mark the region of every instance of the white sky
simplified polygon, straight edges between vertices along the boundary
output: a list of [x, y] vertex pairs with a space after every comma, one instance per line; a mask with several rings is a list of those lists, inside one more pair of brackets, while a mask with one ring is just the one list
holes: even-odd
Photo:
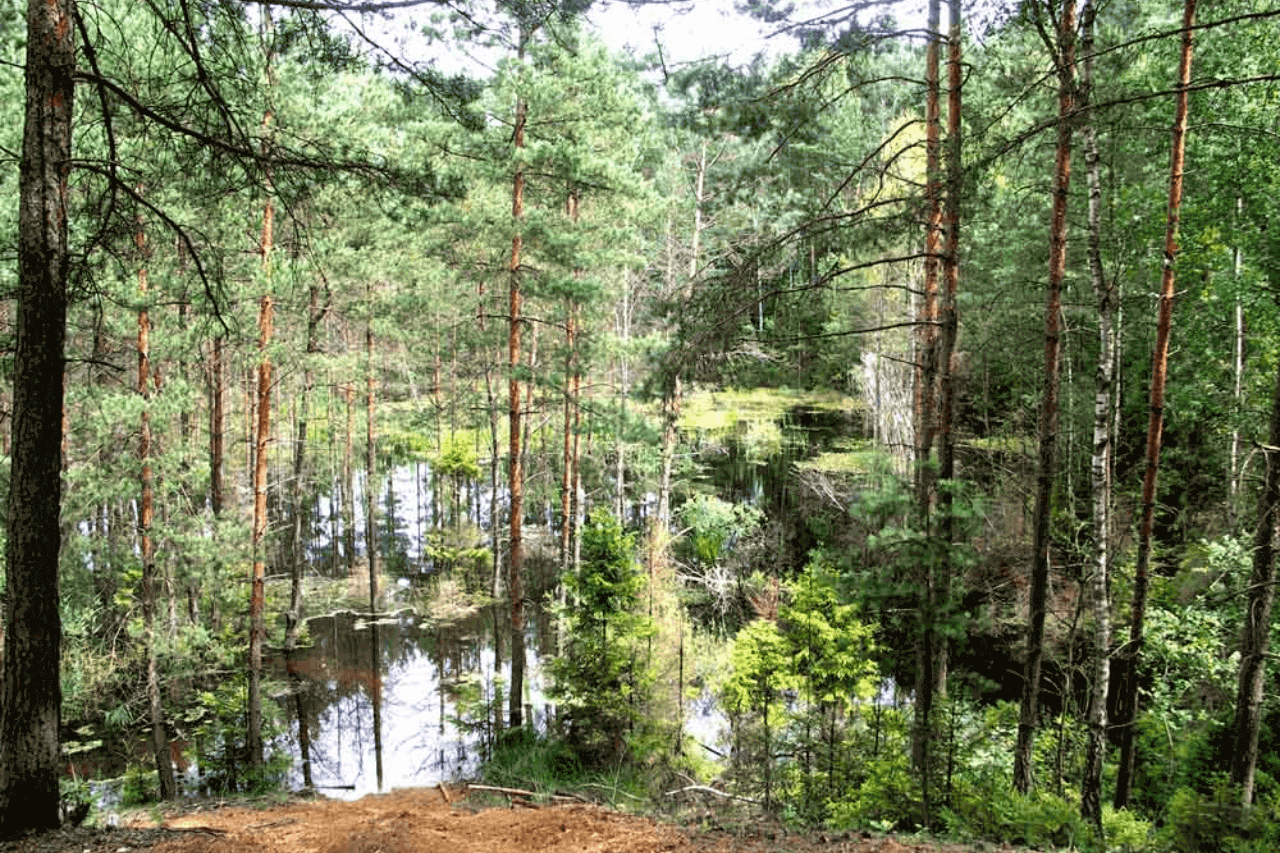
[[[784, 53], [796, 48], [796, 40], [787, 36], [771, 35], [777, 26], [764, 24], [736, 12], [734, 0], [689, 0], [636, 7], [614, 0], [592, 8], [589, 18], [610, 45], [619, 50], [630, 50], [639, 56], [654, 52], [657, 38], [661, 40], [664, 58], [669, 66], [714, 57], [725, 57], [731, 65], [743, 65], [759, 52]], [[901, 26], [923, 26], [925, 0], [897, 0], [892, 8]], [[798, 0], [799, 14], [805, 14], [807, 7], [819, 11], [833, 6], [832, 0]], [[868, 12], [860, 17], [868, 21], [871, 16]], [[837, 2], [836, 7], [850, 5]]]
[[[734, 0], [671, 0], [633, 8], [620, 0], [607, 0], [594, 6], [587, 19], [614, 50], [633, 52], [637, 57], [656, 53], [659, 40], [667, 68], [709, 58], [721, 58], [732, 66], [742, 66], [762, 51], [781, 55], [798, 47], [794, 38], [776, 33], [776, 25], [766, 25], [734, 10]], [[487, 62], [479, 56], [466, 57], [455, 53], [446, 45], [427, 46], [416, 33], [421, 10], [415, 9], [395, 15], [389, 22], [367, 17], [359, 20], [370, 36], [398, 55], [413, 62], [422, 59], [422, 52], [431, 51], [444, 70], [469, 67], [482, 74]], [[892, 5], [900, 27], [923, 27], [925, 0], [878, 0]], [[848, 0], [796, 0], [801, 14], [817, 14], [825, 9], [850, 7]], [[860, 16], [865, 21], [873, 16], [869, 11]]]

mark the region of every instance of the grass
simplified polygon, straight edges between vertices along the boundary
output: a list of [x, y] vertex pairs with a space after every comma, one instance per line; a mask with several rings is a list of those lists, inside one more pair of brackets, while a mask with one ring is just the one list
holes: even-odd
[[633, 808], [636, 802], [648, 802], [648, 790], [640, 773], [624, 763], [620, 767], [605, 769], [589, 769], [584, 767], [566, 743], [522, 731], [505, 733], [482, 771], [483, 783], [499, 787], [525, 789], [536, 793], [535, 799], [544, 801], [561, 792], [578, 791], [587, 799], [605, 799], [611, 807], [619, 808], [629, 801]]

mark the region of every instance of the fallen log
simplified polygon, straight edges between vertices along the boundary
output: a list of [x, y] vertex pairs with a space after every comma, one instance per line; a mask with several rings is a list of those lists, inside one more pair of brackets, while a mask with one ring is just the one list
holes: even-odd
[[720, 797], [745, 802], [754, 805], [760, 805], [759, 801], [751, 798], [726, 792], [704, 785], [690, 785], [681, 788], [666, 792], [664, 796], [674, 796], [685, 793], [694, 792], [706, 793]]

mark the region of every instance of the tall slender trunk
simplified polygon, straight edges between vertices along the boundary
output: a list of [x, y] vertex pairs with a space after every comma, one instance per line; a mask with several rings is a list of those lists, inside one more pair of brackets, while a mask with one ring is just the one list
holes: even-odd
[[[570, 567], [572, 550], [573, 520], [571, 516], [573, 502], [570, 492], [574, 485], [573, 469], [576, 462], [574, 455], [576, 448], [574, 432], [574, 417], [576, 402], [572, 385], [575, 373], [577, 356], [575, 335], [576, 305], [573, 298], [565, 299], [565, 344], [566, 348], [563, 411], [563, 442], [561, 488], [561, 506], [562, 520], [560, 548], [561, 571], [567, 571]], [[571, 187], [566, 199], [566, 214], [571, 224], [576, 225], [579, 219], [579, 191]], [[581, 270], [575, 270], [575, 275], [580, 275]]]
[[619, 413], [619, 424], [616, 431], [615, 454], [615, 497], [614, 516], [625, 523], [626, 516], [626, 468], [627, 450], [625, 436], [627, 413], [627, 403], [630, 393], [630, 361], [627, 352], [631, 336], [630, 282], [624, 286], [616, 323], [618, 339], [622, 342], [622, 352], [618, 356], [618, 378], [617, 389]]
[[1158, 469], [1162, 435], [1164, 399], [1175, 287], [1175, 269], [1185, 153], [1185, 137], [1188, 113], [1188, 88], [1190, 80], [1196, 0], [1185, 0], [1182, 46], [1171, 148], [1167, 220], [1155, 349], [1153, 353], [1145, 469], [1129, 638], [1125, 651], [1119, 708], [1123, 711], [1123, 719], [1116, 719], [1121, 731], [1119, 764], [1114, 799], [1115, 808], [1127, 806], [1132, 788], [1136, 754], [1135, 726], [1138, 698], [1138, 672], [1141, 662], [1148, 577]]
[[154, 502], [153, 473], [151, 464], [152, 442], [150, 403], [151, 368], [149, 342], [150, 318], [145, 304], [148, 297], [147, 247], [145, 231], [140, 218], [135, 231], [135, 242], [141, 263], [137, 276], [139, 297], [144, 306], [138, 311], [137, 330], [137, 392], [142, 400], [138, 452], [140, 467], [140, 492], [138, 508], [138, 526], [139, 548], [142, 565], [142, 604], [147, 662], [147, 692], [151, 729], [153, 757], [158, 776], [161, 800], [171, 800], [177, 797], [177, 786], [164, 719], [158, 669], [155, 623], [156, 597], [156, 568], [152, 530]]
[[[265, 579], [266, 559], [268, 454], [271, 422], [270, 413], [272, 366], [269, 350], [273, 333], [272, 255], [274, 250], [274, 189], [270, 167], [265, 172], [265, 197], [259, 249], [261, 260], [263, 292], [259, 304], [259, 357], [256, 393], [253, 398], [256, 409], [256, 427], [253, 431], [252, 476], [254, 501], [251, 539], [253, 556], [250, 607], [250, 664], [248, 694], [248, 726], [246, 749], [251, 768], [260, 768], [264, 761], [262, 733], [262, 658], [265, 635]], [[272, 44], [273, 23], [269, 6], [264, 6], [262, 12], [262, 43], [269, 92], [272, 84]], [[261, 127], [261, 143], [264, 154], [270, 152], [274, 118], [270, 104], [264, 112]]]
[[355, 506], [354, 437], [355, 396], [356, 390], [353, 382], [343, 385], [346, 418], [343, 463], [344, 500], [342, 504], [343, 542], [345, 569], [348, 575], [353, 575], [355, 568], [356, 533], [355, 526], [356, 511]]
[[307, 336], [305, 347], [302, 390], [297, 402], [298, 410], [293, 461], [290, 509], [292, 517], [288, 563], [291, 581], [290, 602], [286, 616], [285, 651], [295, 648], [302, 619], [303, 603], [303, 578], [306, 561], [304, 537], [304, 519], [308, 513], [304, 503], [307, 493], [307, 450], [310, 400], [314, 387], [314, 376], [310, 359], [320, 351], [319, 328], [327, 307], [321, 308], [318, 287], [313, 284], [309, 287]]
[[[381, 662], [377, 628], [378, 568], [378, 542], [376, 508], [377, 502], [375, 487], [376, 477], [376, 465], [375, 394], [376, 386], [374, 352], [374, 337], [371, 320], [367, 322], [365, 334], [366, 356], [366, 547], [368, 562], [368, 592], [370, 616], [372, 665], [371, 700], [375, 743], [375, 773], [377, 790], [381, 792], [383, 784], [383, 762], [381, 738]], [[367, 297], [368, 304], [372, 305], [372, 292]]]
[[[1246, 326], [1242, 299], [1238, 291], [1234, 303], [1234, 347], [1233, 370], [1234, 377], [1233, 390], [1234, 414], [1236, 421], [1232, 426], [1228, 478], [1228, 519], [1229, 529], [1234, 536], [1238, 528], [1240, 481], [1240, 457], [1241, 437], [1238, 422], [1243, 413], [1243, 381], [1246, 344]], [[1233, 251], [1233, 277], [1238, 288], [1243, 262], [1242, 252], [1238, 244]], [[1235, 210], [1236, 220], [1234, 231], [1238, 234], [1240, 230], [1240, 220], [1243, 210], [1243, 197], [1237, 197]]]
[[1111, 442], [1110, 419], [1115, 363], [1115, 339], [1113, 333], [1113, 288], [1105, 279], [1101, 250], [1101, 226], [1102, 192], [1098, 144], [1091, 104], [1094, 63], [1094, 26], [1096, 7], [1093, 0], [1087, 0], [1082, 11], [1082, 70], [1079, 102], [1086, 119], [1081, 130], [1088, 185], [1088, 234], [1087, 251], [1091, 282], [1097, 306], [1099, 347], [1095, 378], [1095, 395], [1091, 468], [1093, 564], [1087, 580], [1094, 625], [1092, 649], [1092, 678], [1088, 710], [1088, 738], [1084, 773], [1081, 783], [1081, 814], [1102, 837], [1102, 774], [1107, 742], [1107, 699], [1110, 676], [1110, 654], [1109, 547], [1111, 491]]
[[576, 354], [575, 347], [575, 310], [572, 300], [566, 300], [566, 317], [565, 340], [566, 347], [565, 368], [565, 386], [563, 396], [563, 438], [561, 484], [561, 510], [560, 555], [561, 572], [570, 569], [572, 531], [573, 523], [571, 518], [572, 502], [570, 493], [573, 486], [574, 414], [575, 401], [573, 397], [572, 379]]
[[266, 561], [268, 451], [270, 431], [270, 394], [272, 366], [268, 352], [273, 330], [273, 300], [268, 292], [261, 297], [259, 320], [259, 360], [256, 405], [258, 414], [255, 433], [255, 458], [253, 470], [254, 507], [252, 529], [253, 562], [250, 607], [250, 654], [248, 728], [246, 746], [251, 766], [260, 766], [263, 761], [261, 686], [263, 645], [265, 638], [265, 571]]
[[365, 541], [368, 566], [368, 595], [370, 614], [376, 614], [378, 590], [378, 552], [377, 521], [375, 397], [374, 337], [371, 324], [366, 326], [365, 342], [366, 346], [366, 443], [365, 476]]
[[1271, 414], [1268, 443], [1264, 450], [1266, 472], [1260, 495], [1254, 541], [1251, 576], [1240, 643], [1240, 660], [1232, 737], [1231, 782], [1240, 786], [1243, 806], [1247, 808], [1252, 804], [1258, 754], [1263, 695], [1276, 580], [1275, 555], [1277, 527], [1280, 522], [1280, 434], [1280, 364], [1278, 364]]
[[[522, 580], [523, 556], [522, 530], [523, 498], [523, 476], [521, 434], [521, 400], [519, 374], [521, 347], [521, 254], [523, 242], [522, 228], [525, 177], [522, 165], [517, 165], [513, 179], [512, 202], [512, 216], [515, 226], [508, 272], [509, 302], [508, 368], [509, 374], [509, 469], [510, 543], [508, 582], [511, 622], [511, 672], [509, 702], [509, 725], [513, 730], [523, 725], [524, 629], [525, 622]], [[523, 148], [528, 105], [526, 101], [519, 99], [516, 108], [513, 142], [519, 158], [519, 149]]]
[[1033, 560], [1029, 605], [1026, 661], [1014, 762], [1014, 786], [1020, 792], [1029, 794], [1034, 784], [1032, 758], [1034, 736], [1038, 721], [1040, 681], [1050, 565], [1049, 544], [1049, 524], [1056, 459], [1060, 378], [1061, 293], [1066, 266], [1067, 214], [1071, 162], [1072, 120], [1075, 110], [1075, 0], [1062, 0], [1056, 64], [1059, 80], [1059, 114], [1050, 240], [1048, 284], [1044, 324], [1045, 367], [1039, 428], [1039, 454], [1033, 537]]
[[221, 514], [224, 503], [223, 495], [224, 475], [224, 442], [225, 430], [223, 337], [215, 336], [211, 344], [210, 360], [208, 364], [210, 397], [209, 410], [209, 449], [210, 479], [209, 492], [210, 510], [216, 520]]
[[[925, 74], [926, 118], [925, 243], [923, 295], [920, 308], [914, 396], [916, 421], [915, 462], [917, 513], [926, 535], [931, 535], [936, 479], [932, 456], [936, 429], [938, 362], [938, 285], [942, 231], [941, 112], [940, 99], [941, 1], [931, 0], [928, 5], [928, 38]], [[932, 825], [933, 793], [931, 716], [937, 689], [937, 647], [939, 639], [936, 627], [937, 567], [925, 560], [917, 569], [920, 590], [919, 633], [916, 642], [917, 673], [912, 740], [912, 762], [920, 776], [925, 825]]]
[[[940, 481], [950, 483], [955, 477], [955, 357], [959, 328], [958, 293], [959, 281], [961, 204], [964, 190], [961, 114], [963, 72], [962, 63], [961, 12], [959, 0], [948, 0], [949, 18], [948, 45], [948, 120], [945, 152], [946, 190], [943, 221], [945, 242], [942, 258], [942, 281], [940, 307], [938, 450]], [[952, 580], [951, 550], [956, 534], [952, 508], [954, 492], [951, 487], [939, 493], [940, 521], [940, 536], [943, 546], [935, 586], [934, 616], [943, 617], [949, 612]], [[935, 647], [934, 682], [937, 697], [946, 698], [950, 646], [944, 638], [939, 638]]]

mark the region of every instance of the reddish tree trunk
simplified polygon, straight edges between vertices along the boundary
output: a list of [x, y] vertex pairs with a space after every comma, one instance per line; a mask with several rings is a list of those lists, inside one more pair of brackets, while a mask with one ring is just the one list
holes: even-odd
[[1032, 761], [1034, 735], [1037, 724], [1040, 682], [1050, 563], [1049, 546], [1049, 524], [1056, 457], [1060, 380], [1061, 289], [1065, 275], [1067, 226], [1066, 218], [1071, 168], [1072, 117], [1075, 110], [1075, 0], [1063, 0], [1058, 37], [1059, 114], [1050, 240], [1048, 287], [1044, 322], [1045, 368], [1039, 429], [1039, 454], [1033, 538], [1033, 558], [1024, 680], [1014, 761], [1014, 786], [1021, 793], [1029, 793], [1034, 785]]
[[[148, 310], [144, 307], [138, 313], [137, 344], [137, 390], [144, 403], [140, 418], [139, 456], [140, 464], [139, 528], [139, 547], [142, 564], [142, 604], [147, 660], [147, 691], [152, 739], [153, 756], [158, 775], [160, 798], [166, 801], [177, 797], [177, 788], [170, 745], [165, 728], [159, 681], [154, 622], [156, 606], [156, 570], [152, 532], [154, 505], [153, 474], [151, 464], [151, 448], [152, 438], [149, 405], [151, 376], [149, 341], [150, 322]], [[147, 249], [145, 232], [140, 221], [134, 238], [143, 264], [138, 270], [138, 288], [140, 298], [145, 301], [148, 288]]]
[[[522, 542], [523, 476], [521, 434], [521, 401], [519, 371], [521, 348], [521, 254], [523, 243], [520, 221], [523, 217], [523, 200], [525, 177], [522, 165], [517, 165], [513, 179], [512, 216], [516, 224], [509, 266], [509, 334], [508, 359], [509, 381], [509, 455], [510, 549], [508, 571], [508, 591], [511, 613], [511, 672], [509, 702], [509, 726], [516, 730], [523, 725], [524, 627], [524, 608], [522, 583], [523, 549]], [[521, 99], [517, 105], [513, 139], [517, 154], [524, 145], [524, 135], [528, 104]]]
[[1183, 36], [1174, 124], [1172, 134], [1166, 234], [1161, 286], [1158, 308], [1156, 343], [1153, 354], [1145, 469], [1129, 638], [1124, 656], [1123, 676], [1117, 723], [1121, 731], [1119, 764], [1114, 799], [1115, 808], [1126, 807], [1131, 793], [1136, 757], [1134, 728], [1137, 716], [1138, 672], [1141, 662], [1152, 531], [1163, 423], [1163, 410], [1175, 285], [1175, 266], [1182, 191], [1190, 77], [1196, 0], [1186, 0], [1184, 7]]

